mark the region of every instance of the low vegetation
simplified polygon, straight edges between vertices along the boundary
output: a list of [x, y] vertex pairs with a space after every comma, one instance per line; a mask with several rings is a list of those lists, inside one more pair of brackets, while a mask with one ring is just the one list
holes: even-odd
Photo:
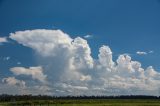
[[145, 96], [123, 96], [113, 97], [115, 96], [109, 97], [94, 97], [96, 96], [89, 97], [85, 96], [81, 97], [59, 97], [41, 96], [30, 96], [24, 95], [26, 96], [1, 96], [0, 101], [0, 106], [160, 106], [160, 101], [159, 97]]

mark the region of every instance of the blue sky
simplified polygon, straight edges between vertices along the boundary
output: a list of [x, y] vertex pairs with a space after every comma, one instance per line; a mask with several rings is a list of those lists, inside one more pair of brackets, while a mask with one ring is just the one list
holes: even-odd
[[[39, 29], [52, 29], [54, 30], [59, 29], [68, 34], [71, 38], [75, 38], [79, 36], [83, 38], [87, 35], [91, 35], [91, 38], [86, 38], [91, 49], [91, 55], [96, 59], [98, 58], [98, 54], [99, 48], [103, 45], [108, 45], [112, 49], [113, 55], [113, 59], [115, 62], [120, 54], [130, 54], [133, 60], [140, 61], [143, 67], [146, 68], [151, 65], [158, 71], [160, 70], [160, 47], [159, 49], [160, 41], [159, 43], [160, 35], [160, 0], [0, 0], [0, 37], [9, 37], [11, 33], [18, 31], [30, 30]], [[1, 76], [6, 76], [12, 73], [8, 70], [13, 67], [18, 66], [28, 67], [38, 65], [36, 53], [30, 48], [20, 45], [15, 41], [8, 38], [8, 42], [0, 44], [0, 70]], [[146, 53], [140, 55], [136, 53], [137, 51]], [[11, 59], [5, 60], [6, 57], [10, 57]], [[153, 51], [152, 54], [148, 52]], [[22, 64], [17, 64], [19, 62]]]
[[83, 0], [77, 1], [71, 0], [67, 1], [61, 0], [29, 0], [25, 1], [19, 0], [14, 1], [4, 0], [0, 0], [0, 14], [1, 12], [0, 21], [0, 36], [8, 36], [12, 32], [29, 29], [61, 29], [72, 36], [83, 36], [89, 34], [93, 35], [95, 37], [89, 40], [89, 43], [92, 49], [94, 57], [96, 56], [99, 47], [104, 44], [111, 46], [115, 54], [128, 53], [134, 54], [137, 50], [144, 51], [148, 51], [152, 50], [156, 53], [153, 55], [140, 57], [136, 55], [134, 58], [142, 61], [144, 66], [151, 64], [155, 66], [159, 70], [159, 62], [160, 56], [158, 55], [160, 51], [158, 47], [159, 43], [160, 27], [160, 4], [159, 0], [128, 0], [121, 0], [123, 1], [115, 0], [100, 0], [102, 1], [94, 0]]

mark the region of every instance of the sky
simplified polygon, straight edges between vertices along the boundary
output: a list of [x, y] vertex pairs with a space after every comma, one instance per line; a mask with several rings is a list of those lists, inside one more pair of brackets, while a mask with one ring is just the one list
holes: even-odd
[[118, 95], [125, 94], [160, 95], [160, 51], [159, 47], [160, 31], [160, 0], [66, 0], [4, 0], [0, 0], [0, 94], [6, 93], [11, 94], [32, 94], [65, 95]]

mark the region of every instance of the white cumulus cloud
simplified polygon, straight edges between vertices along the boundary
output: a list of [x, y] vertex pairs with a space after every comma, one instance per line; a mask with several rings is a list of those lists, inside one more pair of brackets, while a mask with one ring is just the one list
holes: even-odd
[[14, 77], [6, 77], [8, 78], [4, 78], [3, 77], [2, 82], [7, 84], [10, 85], [15, 86], [19, 86], [23, 88], [25, 87], [25, 82], [23, 80], [19, 80]]
[[42, 82], [45, 82], [46, 80], [46, 78], [47, 76], [43, 74], [43, 70], [42, 67], [38, 66], [39, 67], [31, 67], [27, 68], [21, 67], [14, 67], [9, 70], [14, 73], [16, 75], [28, 75], [32, 76], [33, 79], [36, 79]]
[[[150, 95], [156, 95], [160, 88], [160, 74], [157, 70], [156, 72], [153, 67], [149, 67], [146, 69], [142, 68], [140, 62], [132, 60], [131, 56], [124, 54], [125, 55], [120, 55], [115, 62], [112, 58], [112, 52], [110, 46], [103, 45], [99, 50], [98, 59], [94, 59], [91, 55], [91, 49], [86, 40], [80, 37], [72, 38], [67, 34], [60, 30], [52, 30], [39, 29], [33, 30], [20, 31], [10, 34], [10, 38], [16, 41], [24, 46], [31, 48], [37, 53], [38, 64], [42, 64], [44, 72], [41, 67], [32, 67], [28, 68], [20, 67], [14, 67], [10, 70], [16, 75], [30, 75], [34, 79], [42, 81], [47, 80], [48, 82], [47, 86], [45, 85], [37, 85], [32, 88], [32, 85], [28, 85], [28, 91], [36, 94], [40, 92], [34, 92], [34, 89], [38, 88], [45, 89], [43, 92], [45, 93], [49, 93], [57, 95], [75, 95], [75, 91], [77, 95], [121, 95], [121, 94], [125, 95], [129, 94]], [[139, 54], [147, 54], [144, 52], [139, 52]]]

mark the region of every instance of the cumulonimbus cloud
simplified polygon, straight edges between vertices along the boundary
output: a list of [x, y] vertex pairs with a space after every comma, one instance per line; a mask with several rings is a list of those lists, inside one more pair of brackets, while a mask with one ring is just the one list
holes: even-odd
[[[94, 59], [91, 55], [91, 49], [88, 44], [86, 40], [80, 37], [72, 38], [67, 34], [60, 30], [52, 30], [39, 29], [33, 30], [20, 31], [10, 34], [10, 38], [16, 41], [24, 46], [31, 48], [38, 54], [37, 56], [40, 61], [38, 62], [43, 66], [44, 74], [48, 76], [46, 78], [48, 84], [44, 85], [36, 85], [33, 89], [39, 86], [39, 88], [47, 88], [45, 92], [57, 95], [75, 95], [75, 91], [77, 95], [116, 95], [126, 94], [126, 95], [130, 94], [151, 95], [157, 95], [160, 89], [160, 73], [156, 71], [151, 66], [146, 69], [143, 69], [140, 62], [136, 61], [132, 61], [131, 57], [128, 55], [120, 55], [116, 61], [113, 61], [112, 57], [112, 53], [111, 49], [107, 46], [103, 45], [99, 50], [98, 59]], [[26, 75], [34, 75], [27, 69], [25, 69], [25, 72], [14, 70], [12, 70], [16, 68], [12, 68], [11, 71], [15, 74], [25, 74], [29, 72], [30, 73]], [[30, 86], [30, 91], [34, 91], [31, 88]]]

